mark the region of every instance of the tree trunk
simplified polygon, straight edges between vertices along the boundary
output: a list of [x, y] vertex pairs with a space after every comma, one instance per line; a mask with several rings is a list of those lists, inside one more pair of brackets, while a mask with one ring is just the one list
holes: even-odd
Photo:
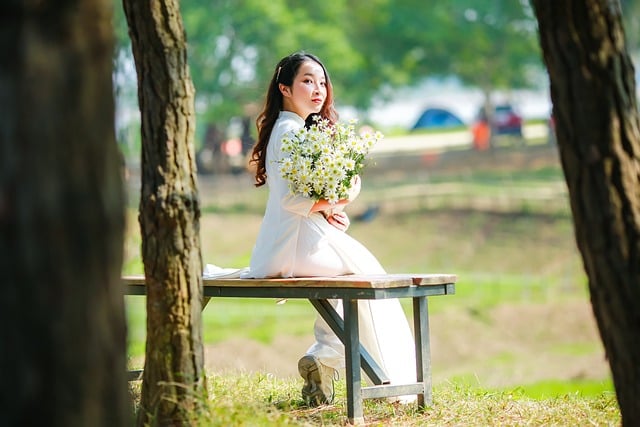
[[124, 192], [122, 180], [122, 160], [115, 142], [112, 79], [113, 31], [111, 24], [112, 5], [109, 1], [93, 0], [60, 2], [47, 0], [35, 2], [2, 1], [0, 8], [0, 263], [2, 290], [0, 301], [0, 368], [3, 385], [0, 389], [0, 416], [3, 425], [92, 426], [122, 426], [132, 422], [126, 382], [126, 332], [121, 274], [124, 226]]
[[624, 425], [640, 425], [640, 292], [640, 135], [633, 66], [626, 51], [619, 4], [608, 0], [535, 0], [534, 5], [539, 24], [540, 40], [551, 83], [551, 93], [559, 150], [569, 192], [577, 243], [588, 277], [592, 306], [610, 365]]
[[142, 188], [139, 216], [142, 234], [142, 253], [147, 289], [147, 339], [141, 403], [137, 424], [174, 425], [189, 424], [189, 419], [205, 396], [203, 364], [203, 349], [201, 340], [202, 270], [199, 235], [200, 209], [196, 182], [193, 146], [195, 122], [194, 91], [187, 64], [186, 41], [177, 0], [155, 0], [149, 1], [123, 0], [138, 76], [138, 96], [142, 117]]

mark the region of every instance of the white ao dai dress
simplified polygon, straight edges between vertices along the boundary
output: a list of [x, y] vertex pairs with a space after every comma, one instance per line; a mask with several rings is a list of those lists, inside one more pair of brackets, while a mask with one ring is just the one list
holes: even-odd
[[[281, 111], [272, 131], [266, 153], [266, 171], [269, 196], [262, 224], [252, 255], [249, 269], [241, 275], [248, 278], [324, 276], [351, 274], [385, 274], [384, 269], [377, 260], [364, 246], [347, 234], [328, 223], [321, 213], [310, 211], [315, 202], [306, 196], [290, 194], [287, 182], [280, 176], [277, 161], [283, 157], [281, 148], [283, 136], [304, 126], [305, 121], [293, 112]], [[364, 346], [385, 371], [393, 384], [415, 382], [416, 377], [414, 341], [407, 319], [397, 299], [359, 301], [360, 338]], [[315, 342], [306, 353], [316, 356], [322, 364], [338, 370], [345, 368], [344, 346], [322, 318], [318, 315], [314, 328]], [[336, 299], [330, 303], [342, 314], [342, 302]]]

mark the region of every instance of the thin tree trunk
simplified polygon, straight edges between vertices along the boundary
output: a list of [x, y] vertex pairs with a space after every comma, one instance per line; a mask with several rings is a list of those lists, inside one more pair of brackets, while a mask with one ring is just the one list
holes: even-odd
[[124, 229], [123, 164], [115, 142], [112, 78], [113, 32], [111, 24], [112, 5], [109, 1], [87, 0], [82, 2], [41, 1], [37, 2], [2, 1], [0, 8], [0, 263], [2, 290], [0, 301], [0, 367], [3, 384], [0, 390], [0, 417], [2, 425], [63, 426], [122, 426], [132, 422], [126, 382], [126, 332], [121, 274]]
[[186, 42], [178, 0], [153, 0], [149, 1], [123, 0], [138, 76], [138, 96], [142, 117], [142, 191], [140, 205], [140, 222], [143, 242], [142, 251], [147, 289], [147, 339], [141, 403], [137, 424], [173, 425], [188, 424], [191, 415], [205, 396], [203, 364], [203, 349], [201, 339], [202, 273], [199, 233], [200, 209], [196, 182], [193, 146], [195, 121], [194, 106], [194, 90], [187, 65]]
[[541, 45], [550, 77], [558, 144], [571, 202], [577, 242], [588, 277], [592, 306], [610, 365], [624, 425], [640, 425], [640, 297], [640, 133], [635, 91], [634, 70], [625, 46], [619, 3], [606, 0], [535, 0], [534, 4], [539, 24]]

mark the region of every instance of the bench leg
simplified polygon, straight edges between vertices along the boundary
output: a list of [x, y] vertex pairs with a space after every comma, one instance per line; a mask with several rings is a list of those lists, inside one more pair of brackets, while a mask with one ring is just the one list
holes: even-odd
[[343, 300], [345, 332], [344, 342], [345, 346], [347, 398], [347, 413], [350, 424], [364, 424], [362, 394], [359, 332], [358, 307], [358, 300]]
[[418, 407], [423, 408], [432, 404], [432, 385], [431, 370], [430, 347], [428, 307], [427, 297], [415, 297], [413, 300], [413, 311], [415, 338], [417, 379], [418, 383], [423, 383], [424, 387], [423, 393], [418, 394]]

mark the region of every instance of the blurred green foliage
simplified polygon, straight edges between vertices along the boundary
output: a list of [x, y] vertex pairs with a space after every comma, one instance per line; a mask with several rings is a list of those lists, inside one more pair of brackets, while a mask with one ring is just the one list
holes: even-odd
[[[255, 117], [276, 62], [282, 57], [294, 51], [305, 50], [319, 55], [332, 75], [338, 103], [366, 111], [375, 97], [393, 93], [395, 87], [412, 85], [434, 76], [456, 76], [465, 84], [488, 89], [521, 87], [534, 84], [532, 69], [543, 70], [537, 43], [536, 23], [528, 3], [509, 0], [484, 1], [460, 0], [435, 0], [426, 4], [419, 0], [354, 2], [344, 0], [295, 2], [291, 0], [253, 0], [219, 1], [192, 0], [182, 3], [181, 8], [188, 41], [190, 68], [197, 94], [196, 103], [200, 121], [226, 124], [232, 117], [244, 115]], [[122, 11], [116, 6], [117, 66], [121, 68], [130, 56], [126, 24]]]

